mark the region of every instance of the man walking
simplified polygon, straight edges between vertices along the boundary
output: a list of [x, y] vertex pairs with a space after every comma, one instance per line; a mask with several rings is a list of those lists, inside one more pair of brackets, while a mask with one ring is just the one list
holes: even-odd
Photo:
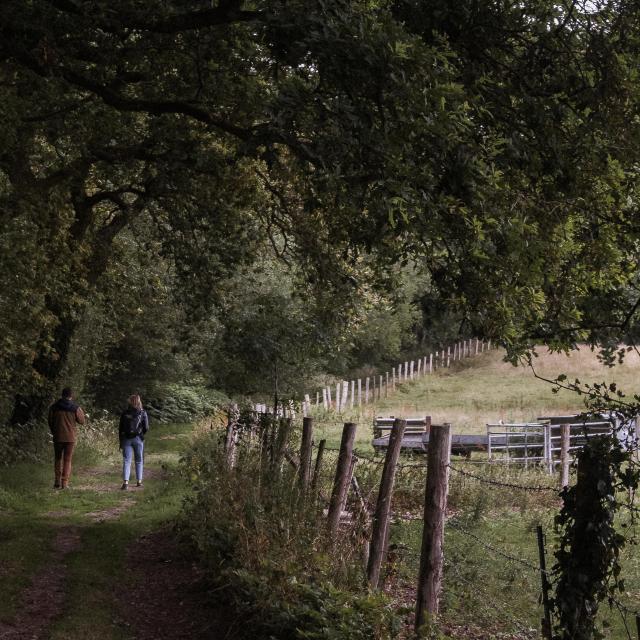
[[71, 471], [71, 462], [76, 440], [76, 424], [85, 424], [85, 415], [81, 408], [73, 402], [73, 396], [71, 388], [64, 388], [60, 399], [49, 408], [48, 423], [53, 436], [54, 452], [54, 470], [55, 476], [54, 489], [67, 488]]

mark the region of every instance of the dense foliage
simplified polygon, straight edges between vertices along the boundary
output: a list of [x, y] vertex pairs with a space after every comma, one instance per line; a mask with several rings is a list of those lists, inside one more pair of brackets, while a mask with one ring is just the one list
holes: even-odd
[[232, 624], [233, 637], [295, 639], [341, 640], [377, 638], [381, 640], [399, 636], [400, 619], [384, 596], [367, 592], [361, 559], [352, 540], [327, 540], [322, 512], [313, 499], [306, 499], [299, 493], [292, 469], [264, 464], [260, 449], [246, 439], [240, 444], [236, 468], [229, 471], [218, 430], [202, 435], [185, 458], [185, 471], [194, 489], [183, 516], [183, 531], [195, 544], [208, 570], [208, 578], [220, 608], [229, 607], [236, 623], [239, 618], [243, 620], [242, 629]]
[[[578, 340], [607, 343], [635, 324], [638, 228], [635, 224], [638, 139], [637, 84], [638, 9], [634, 3], [506, 3], [382, 1], [209, 2], [64, 0], [9, 0], [0, 6], [0, 101], [3, 123], [0, 141], [0, 316], [4, 330], [0, 344], [1, 384], [10, 391], [0, 414], [21, 423], [38, 414], [56, 386], [69, 379], [99, 399], [112, 386], [146, 389], [149, 380], [193, 374], [194, 354], [215, 353], [207, 336], [225, 334], [222, 380], [236, 391], [253, 370], [275, 376], [303, 353], [319, 364], [321, 351], [340, 354], [335, 367], [357, 364], [397, 349], [398, 336], [392, 330], [373, 355], [357, 330], [367, 309], [374, 326], [388, 327], [382, 308], [406, 317], [393, 296], [405, 262], [419, 274], [429, 332], [452, 313], [450, 327], [499, 338], [516, 353], [537, 339], [563, 349]], [[255, 285], [242, 277], [269, 254], [285, 266], [257, 295], [253, 311], [241, 301]], [[246, 327], [265, 324], [256, 314], [271, 317], [265, 342]], [[325, 347], [308, 353], [307, 342]]]

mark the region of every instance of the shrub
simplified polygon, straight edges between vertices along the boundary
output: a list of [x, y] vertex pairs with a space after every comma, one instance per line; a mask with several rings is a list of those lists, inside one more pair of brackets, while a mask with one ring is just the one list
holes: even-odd
[[162, 423], [175, 422], [179, 423], [190, 422], [204, 416], [212, 414], [221, 406], [229, 403], [230, 399], [221, 392], [196, 385], [188, 385], [170, 384], [156, 388], [145, 400], [145, 406], [150, 418]]
[[321, 511], [315, 501], [306, 499], [298, 492], [292, 469], [287, 465], [282, 469], [275, 469], [264, 462], [246, 440], [240, 443], [236, 469], [228, 471], [224, 462], [221, 431], [212, 431], [198, 439], [183, 461], [185, 471], [194, 489], [185, 507], [182, 525], [193, 540], [214, 584], [218, 600], [244, 621], [240, 637], [277, 638], [281, 640], [359, 640], [396, 638], [401, 623], [384, 595], [372, 594], [366, 589], [359, 550], [348, 537], [337, 542], [327, 541]]

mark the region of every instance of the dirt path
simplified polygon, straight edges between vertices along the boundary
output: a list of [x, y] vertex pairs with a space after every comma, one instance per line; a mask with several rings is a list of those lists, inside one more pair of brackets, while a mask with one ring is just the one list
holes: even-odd
[[80, 543], [80, 533], [77, 527], [62, 527], [58, 532], [54, 541], [50, 562], [34, 576], [31, 583], [22, 594], [21, 599], [24, 604], [13, 624], [0, 623], [0, 640], [28, 640], [41, 638], [54, 620], [61, 612], [65, 598], [65, 580], [67, 573], [67, 556], [78, 548]]
[[227, 637], [221, 630], [224, 626], [221, 621], [220, 612], [215, 610], [215, 597], [208, 589], [203, 573], [189, 557], [189, 552], [173, 530], [167, 528], [139, 539], [137, 547], [129, 551], [128, 558], [132, 578], [122, 597], [121, 605], [122, 615], [126, 620], [135, 640], [213, 640]]

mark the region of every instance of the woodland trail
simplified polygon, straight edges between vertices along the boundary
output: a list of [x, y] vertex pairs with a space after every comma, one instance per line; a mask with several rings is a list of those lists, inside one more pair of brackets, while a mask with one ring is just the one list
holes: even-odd
[[191, 428], [186, 425], [168, 425], [155, 428], [148, 437], [144, 488], [120, 491], [120, 460], [115, 456], [97, 465], [77, 465], [72, 477], [71, 489], [55, 492], [51, 487], [49, 464], [28, 463], [0, 472], [0, 640], [162, 640], [172, 638], [199, 640], [216, 638], [216, 617], [203, 576], [190, 557], [188, 546], [180, 538], [174, 526], [186, 487], [176, 471], [178, 456], [186, 446]]

